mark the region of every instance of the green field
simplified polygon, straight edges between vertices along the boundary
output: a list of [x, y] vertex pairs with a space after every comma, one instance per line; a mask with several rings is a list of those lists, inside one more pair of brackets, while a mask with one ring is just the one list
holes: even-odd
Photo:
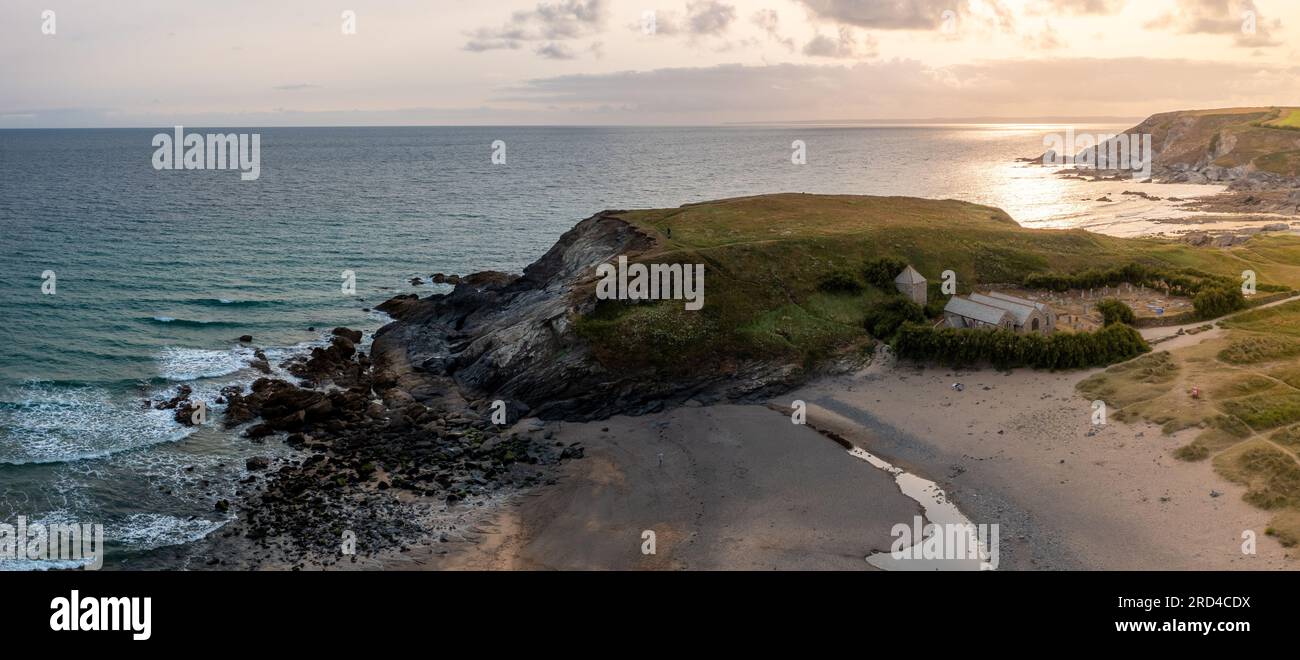
[[1300, 109], [1292, 108], [1279, 108], [1276, 118], [1263, 122], [1262, 125], [1271, 128], [1280, 128], [1294, 130], [1300, 130]]
[[869, 286], [856, 293], [825, 293], [817, 285], [832, 272], [860, 273], [866, 261], [882, 257], [899, 258], [913, 265], [934, 285], [944, 270], [955, 271], [960, 292], [981, 284], [1017, 282], [1031, 272], [1073, 272], [1137, 262], [1167, 268], [1188, 268], [1238, 278], [1243, 269], [1255, 269], [1260, 283], [1300, 286], [1300, 238], [1285, 236], [1257, 237], [1244, 245], [1225, 250], [1196, 248], [1172, 241], [1115, 238], [1078, 230], [1043, 230], [1022, 228], [1000, 209], [957, 201], [886, 197], [781, 194], [719, 201], [667, 209], [628, 211], [618, 215], [654, 239], [655, 247], [630, 257], [633, 262], [706, 263], [705, 305], [702, 311], [686, 311], [679, 300], [633, 305], [604, 300], [592, 313], [578, 320], [577, 329], [591, 344], [598, 359], [611, 368], [653, 367], [676, 372], [729, 365], [744, 359], [778, 359], [809, 367], [832, 355], [864, 348], [872, 343], [861, 323], [869, 309], [887, 295]]

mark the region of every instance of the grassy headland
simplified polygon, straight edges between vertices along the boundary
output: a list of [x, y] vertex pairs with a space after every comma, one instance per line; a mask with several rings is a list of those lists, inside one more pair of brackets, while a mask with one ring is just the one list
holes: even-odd
[[669, 209], [626, 211], [617, 216], [654, 238], [655, 246], [629, 259], [643, 263], [704, 263], [706, 267], [705, 306], [701, 311], [685, 311], [680, 300], [631, 305], [602, 300], [594, 312], [578, 320], [577, 329], [589, 341], [602, 363], [615, 368], [657, 367], [671, 371], [686, 371], [748, 359], [782, 359], [807, 366], [841, 352], [869, 346], [872, 340], [863, 326], [869, 311], [894, 295], [865, 283], [859, 290], [826, 290], [822, 284], [837, 273], [861, 277], [865, 263], [880, 258], [898, 258], [916, 267], [934, 286], [945, 269], [955, 271], [960, 292], [982, 285], [1020, 282], [1031, 273], [1075, 273], [1136, 263], [1163, 269], [1190, 269], [1236, 280], [1244, 269], [1255, 269], [1260, 283], [1300, 287], [1300, 238], [1289, 236], [1258, 237], [1231, 249], [1198, 248], [1167, 240], [1110, 237], [1081, 230], [1024, 229], [1000, 209], [958, 201], [891, 197], [780, 194], [715, 201]]

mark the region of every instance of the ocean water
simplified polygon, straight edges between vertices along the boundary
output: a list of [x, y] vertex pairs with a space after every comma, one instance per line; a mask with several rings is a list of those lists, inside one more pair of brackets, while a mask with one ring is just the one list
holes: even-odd
[[[385, 319], [366, 309], [398, 293], [444, 291], [444, 286], [411, 286], [410, 277], [491, 269], [517, 271], [540, 255], [570, 226], [602, 209], [672, 206], [716, 198], [775, 192], [881, 194], [963, 199], [1000, 206], [1028, 226], [1084, 225], [1109, 216], [1084, 203], [1094, 190], [1013, 160], [1041, 152], [1043, 135], [1060, 129], [1034, 126], [820, 127], [710, 128], [324, 128], [216, 129], [261, 134], [261, 178], [243, 182], [236, 171], [155, 171], [151, 165], [153, 129], [0, 131], [0, 318], [8, 336], [0, 361], [0, 520], [104, 523], [112, 558], [198, 538], [227, 522], [212, 503], [235, 495], [246, 457], [287, 452], [275, 441], [257, 445], [213, 424], [188, 429], [141, 403], [186, 383], [208, 402], [223, 385], [256, 378], [246, 364], [253, 351], [236, 340], [249, 333], [274, 363], [323, 341], [326, 331], [340, 324], [373, 332]], [[807, 165], [790, 163], [793, 140], [807, 143]], [[506, 164], [492, 165], [492, 142], [506, 142]], [[356, 295], [340, 291], [345, 269], [356, 273]], [[55, 273], [55, 295], [42, 294], [45, 271]]]

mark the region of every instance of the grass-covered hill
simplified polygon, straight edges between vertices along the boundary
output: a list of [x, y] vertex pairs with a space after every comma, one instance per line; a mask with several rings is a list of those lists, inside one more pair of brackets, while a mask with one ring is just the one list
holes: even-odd
[[1180, 167], [1202, 172], [1215, 168], [1230, 170], [1238, 168], [1244, 172], [1261, 172], [1291, 178], [1300, 177], [1300, 107], [1255, 107], [1171, 112], [1153, 115], [1125, 133], [1151, 133], [1156, 156], [1154, 163], [1157, 171]]
[[[1021, 227], [1000, 209], [957, 201], [891, 197], [780, 194], [715, 201], [676, 208], [619, 212], [616, 216], [648, 235], [654, 245], [630, 259], [645, 263], [705, 263], [705, 303], [702, 311], [684, 311], [681, 301], [628, 304], [605, 300], [576, 324], [602, 364], [615, 368], [657, 367], [682, 372], [747, 359], [783, 359], [806, 365], [869, 341], [863, 319], [892, 294], [866, 284], [861, 272], [866, 262], [883, 257], [898, 258], [915, 266], [934, 286], [945, 269], [955, 271], [962, 292], [980, 284], [1021, 282], [1027, 273], [1072, 273], [1137, 263], [1163, 268], [1190, 269], [1237, 279], [1244, 269], [1255, 269], [1260, 283], [1300, 287], [1300, 238], [1284, 236], [1257, 237], [1246, 244], [1226, 250], [1198, 248], [1171, 241], [1109, 237], [1080, 230], [1041, 230]], [[860, 290], [826, 289], [824, 283], [835, 273], [861, 279]]]

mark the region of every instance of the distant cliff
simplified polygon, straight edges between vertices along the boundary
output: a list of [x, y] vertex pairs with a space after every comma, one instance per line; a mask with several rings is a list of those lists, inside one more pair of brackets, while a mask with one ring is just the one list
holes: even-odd
[[1300, 187], [1300, 108], [1244, 108], [1163, 113], [1152, 116], [1127, 132], [1152, 134], [1156, 155], [1154, 169], [1159, 180], [1194, 183], [1226, 182], [1239, 189], [1271, 189]]
[[1259, 191], [1300, 188], [1300, 108], [1284, 107], [1263, 107], [1181, 111], [1155, 114], [1123, 133], [1136, 135], [1151, 134], [1154, 153], [1152, 179], [1161, 183], [1226, 184], [1235, 190]]

